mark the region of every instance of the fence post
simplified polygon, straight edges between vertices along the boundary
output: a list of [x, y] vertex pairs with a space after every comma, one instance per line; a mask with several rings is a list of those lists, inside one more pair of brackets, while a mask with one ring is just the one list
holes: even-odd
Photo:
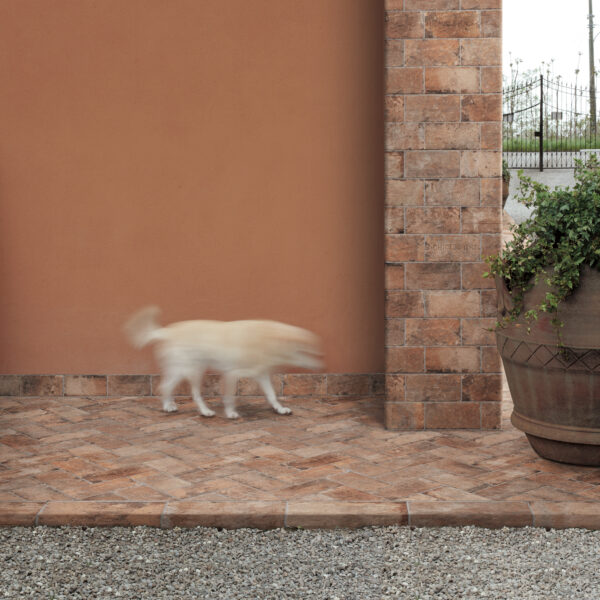
[[540, 114], [539, 147], [539, 169], [541, 173], [543, 170], [543, 156], [544, 152], [543, 148], [544, 134], [544, 98], [543, 79], [543, 75], [540, 75]]

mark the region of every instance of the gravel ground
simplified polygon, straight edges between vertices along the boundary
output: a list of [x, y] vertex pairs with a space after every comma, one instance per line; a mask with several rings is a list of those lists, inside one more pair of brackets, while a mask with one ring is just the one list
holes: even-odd
[[0, 593], [2, 598], [79, 599], [113, 598], [154, 599], [204, 598], [209, 599], [293, 599], [363, 600], [396, 598], [416, 600], [446, 599], [597, 600], [600, 596], [600, 532], [577, 530], [512, 529], [488, 530], [471, 527], [434, 529], [386, 528], [324, 531], [290, 530], [255, 531], [249, 530], [118, 528], [38, 528], [0, 528]]

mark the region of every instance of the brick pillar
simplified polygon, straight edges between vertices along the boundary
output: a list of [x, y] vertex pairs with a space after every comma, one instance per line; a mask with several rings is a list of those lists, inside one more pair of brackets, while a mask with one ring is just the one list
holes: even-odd
[[470, 428], [492, 429], [500, 427], [501, 374], [493, 333], [487, 330], [495, 321], [495, 295], [492, 282], [481, 277], [486, 268], [482, 258], [499, 250], [501, 230], [501, 0], [386, 0], [386, 218], [385, 223], [386, 301], [386, 426], [391, 429]]

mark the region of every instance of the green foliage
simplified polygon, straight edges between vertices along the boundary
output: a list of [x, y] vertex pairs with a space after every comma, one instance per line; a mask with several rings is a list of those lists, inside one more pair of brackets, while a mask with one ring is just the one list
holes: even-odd
[[509, 182], [511, 177], [511, 173], [510, 172], [507, 161], [503, 159], [502, 162], [502, 177], [503, 181], [505, 181]]
[[[565, 137], [555, 137], [545, 138], [543, 144], [544, 152], [554, 152], [578, 151], [584, 149], [594, 149], [600, 147], [600, 136], [590, 136], [590, 134], [584, 132], [581, 136]], [[503, 140], [503, 152], [539, 152], [539, 140], [536, 138], [506, 137]]]
[[519, 199], [532, 210], [531, 216], [524, 222], [513, 228], [514, 237], [506, 246], [501, 255], [486, 258], [491, 270], [485, 276], [499, 276], [503, 278], [511, 294], [513, 307], [504, 322], [513, 321], [522, 313], [524, 293], [543, 276], [551, 289], [542, 302], [523, 316], [529, 321], [537, 319], [539, 311], [553, 314], [552, 322], [558, 331], [562, 325], [556, 313], [560, 303], [578, 287], [582, 268], [586, 265], [600, 270], [600, 164], [593, 154], [585, 165], [578, 160], [575, 174], [576, 184], [571, 188], [559, 187], [551, 190], [549, 186], [536, 182], [519, 172]]

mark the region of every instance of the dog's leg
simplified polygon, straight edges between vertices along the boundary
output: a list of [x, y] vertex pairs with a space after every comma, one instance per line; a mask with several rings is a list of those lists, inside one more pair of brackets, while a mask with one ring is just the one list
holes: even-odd
[[278, 402], [277, 396], [273, 388], [271, 380], [269, 375], [265, 374], [255, 378], [256, 380], [264, 391], [265, 396], [269, 403], [276, 412], [283, 415], [292, 413], [291, 409], [283, 406]]
[[173, 391], [181, 379], [180, 376], [170, 373], [166, 373], [161, 383], [161, 390], [163, 410], [166, 412], [173, 412], [177, 411], [177, 406], [172, 396], [173, 395]]
[[216, 413], [206, 405], [201, 395], [201, 389], [202, 371], [199, 371], [188, 377], [190, 383], [193, 399], [201, 415], [205, 417], [213, 417]]
[[224, 393], [223, 400], [225, 411], [225, 416], [230, 419], [234, 419], [239, 417], [239, 415], [235, 409], [235, 391], [237, 380], [237, 378], [228, 373], [225, 373], [224, 378]]

